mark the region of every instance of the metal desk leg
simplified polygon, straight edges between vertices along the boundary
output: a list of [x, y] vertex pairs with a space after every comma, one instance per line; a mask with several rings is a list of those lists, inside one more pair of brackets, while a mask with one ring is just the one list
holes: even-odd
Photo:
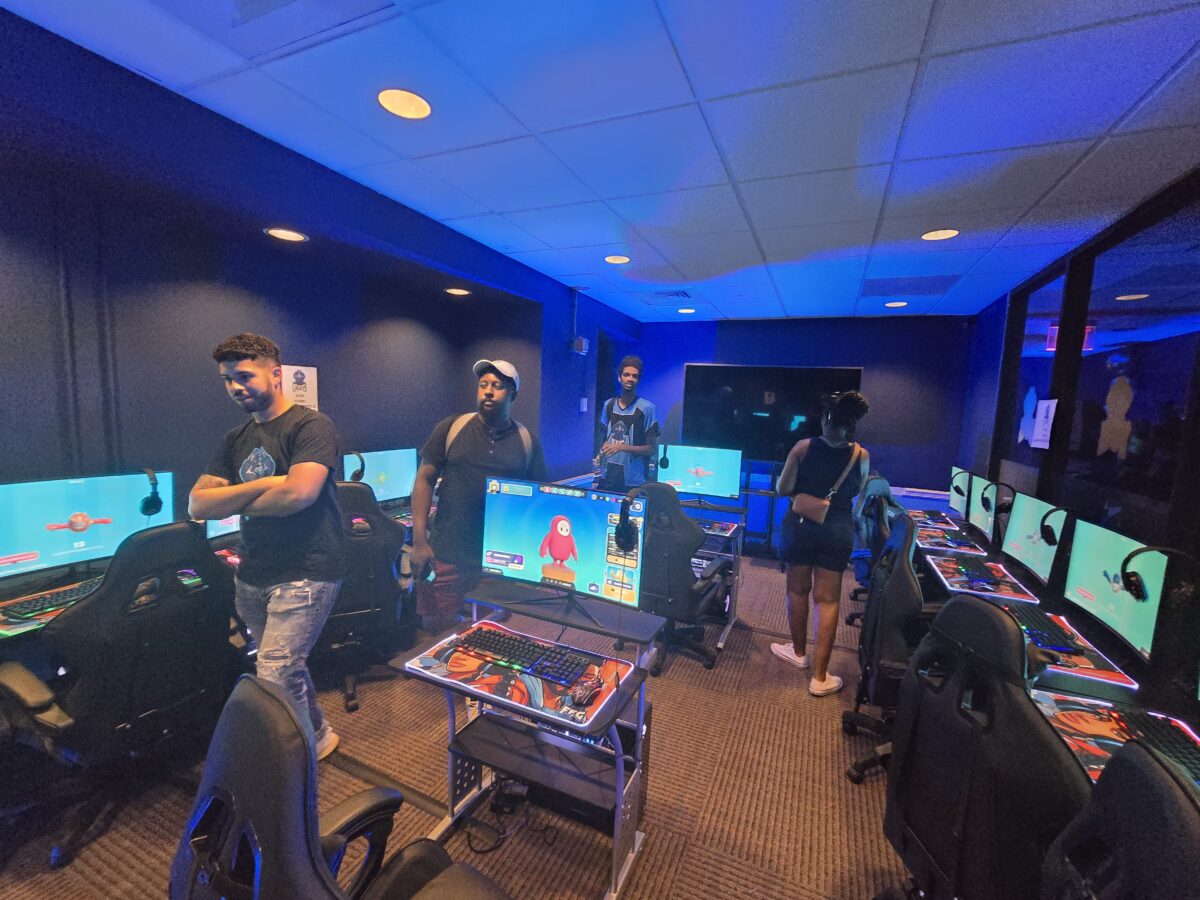
[[730, 602], [727, 621], [718, 638], [717, 650], [723, 650], [733, 626], [737, 620], [737, 604], [742, 562], [743, 538], [745, 530], [744, 523], [738, 530], [737, 538], [734, 543], [733, 564], [733, 583], [730, 594]]
[[616, 900], [631, 871], [633, 863], [642, 846], [645, 836], [643, 832], [637, 831], [637, 825], [640, 814], [641, 780], [644, 775], [639, 761], [641, 734], [644, 712], [644, 684], [638, 698], [638, 722], [634, 749], [635, 759], [634, 771], [626, 786], [624, 752], [616, 722], [609, 728], [608, 735], [615, 751], [615, 799], [611, 880], [610, 887], [605, 896], [605, 900]]
[[447, 838], [458, 820], [469, 813], [490, 787], [492, 777], [484, 775], [483, 768], [476, 761], [458, 755], [452, 747], [457, 728], [457, 715], [455, 707], [456, 693], [445, 689], [448, 712], [448, 795], [449, 801], [447, 813], [435, 826], [427, 837], [440, 842]]

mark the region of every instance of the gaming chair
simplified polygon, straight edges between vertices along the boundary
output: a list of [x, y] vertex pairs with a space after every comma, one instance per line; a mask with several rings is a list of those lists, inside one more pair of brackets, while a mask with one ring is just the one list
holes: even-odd
[[710, 560], [697, 577], [691, 559], [698, 554], [706, 539], [704, 530], [683, 512], [675, 489], [664, 482], [647, 482], [641, 489], [647, 500], [639, 608], [666, 618], [667, 624], [659, 638], [660, 646], [651, 667], [651, 675], [659, 675], [670, 649], [685, 649], [699, 656], [708, 670], [715, 666], [716, 653], [702, 644], [704, 630], [701, 621], [710, 611], [714, 612], [728, 591], [732, 562], [722, 558]]
[[[893, 499], [888, 481], [879, 475], [870, 475], [855, 501], [853, 516], [855, 535], [855, 548], [852, 558], [857, 582], [860, 586], [851, 590], [849, 599], [853, 602], [864, 602], [869, 593], [872, 574], [893, 527], [893, 519], [906, 511]], [[846, 624], [852, 625], [863, 619], [864, 611], [853, 611], [846, 616]]]
[[1011, 614], [976, 597], [957, 593], [941, 610], [910, 662], [903, 681], [893, 736], [884, 832], [911, 873], [918, 893], [932, 900], [966, 897], [976, 900], [1025, 900], [1038, 896], [1043, 864], [1052, 842], [1085, 805], [1091, 785], [1080, 764], [1027, 694], [1027, 684], [1038, 672], [1027, 656], [1024, 635]]
[[1085, 900], [1110, 897], [1125, 900], [1195, 896], [1200, 890], [1200, 792], [1186, 773], [1147, 744], [1130, 740], [1110, 758], [1082, 811], [1056, 839], [1047, 855], [1042, 882], [1042, 900]]
[[[336, 484], [341, 512], [346, 560], [346, 573], [330, 614], [312, 655], [318, 667], [324, 657], [337, 656], [347, 670], [343, 675], [343, 697], [346, 711], [358, 709], [357, 687], [359, 679], [373, 664], [385, 662], [394, 652], [411, 647], [414, 637], [416, 615], [408, 592], [400, 587], [401, 554], [407, 538], [407, 529], [380, 508], [370, 484], [341, 481]], [[369, 677], [394, 677], [394, 672], [381, 667]]]
[[120, 543], [99, 587], [51, 620], [37, 636], [60, 675], [46, 683], [19, 662], [0, 663], [0, 710], [12, 729], [12, 740], [42, 749], [80, 774], [36, 793], [36, 800], [49, 803], [83, 796], [86, 801], [53, 845], [51, 866], [67, 864], [104, 808], [123, 799], [127, 781], [174, 738], [207, 733], [215, 721], [237, 675], [246, 668], [245, 654], [231, 642], [234, 613], [232, 572], [210, 550], [202, 524], [177, 522], [137, 532]]
[[[209, 748], [203, 778], [171, 867], [169, 882], [170, 900], [358, 900], [460, 900], [507, 900], [503, 891], [467, 864], [454, 864], [441, 845], [426, 839], [410, 844], [382, 865], [394, 817], [404, 800], [398, 791], [376, 786], [353, 795], [319, 816], [317, 809], [317, 767], [313, 734], [303, 727], [286, 695], [276, 686], [247, 674], [238, 682], [221, 715]], [[348, 846], [361, 838], [367, 849], [345, 891], [336, 878]]]

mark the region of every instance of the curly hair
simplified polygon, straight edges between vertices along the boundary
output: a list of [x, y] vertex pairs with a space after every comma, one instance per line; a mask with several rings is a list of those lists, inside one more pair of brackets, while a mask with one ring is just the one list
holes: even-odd
[[839, 427], [852, 428], [869, 410], [870, 404], [867, 398], [860, 391], [846, 391], [833, 394], [824, 399], [824, 411], [829, 417], [832, 424]]
[[264, 336], [251, 333], [241, 333], [225, 339], [215, 348], [212, 354], [213, 359], [219, 363], [240, 361], [250, 359], [269, 361], [277, 365], [280, 363], [280, 348], [275, 342]]
[[639, 357], [634, 355], [624, 356], [618, 367], [618, 374], [627, 367], [631, 367], [636, 368], [640, 376], [643, 370], [643, 360]]

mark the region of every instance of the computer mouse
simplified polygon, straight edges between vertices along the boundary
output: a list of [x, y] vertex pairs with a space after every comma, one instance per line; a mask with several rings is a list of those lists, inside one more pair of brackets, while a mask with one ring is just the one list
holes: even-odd
[[601, 690], [602, 682], [595, 679], [586, 679], [578, 682], [571, 688], [569, 694], [573, 705], [577, 707], [585, 707], [592, 702]]

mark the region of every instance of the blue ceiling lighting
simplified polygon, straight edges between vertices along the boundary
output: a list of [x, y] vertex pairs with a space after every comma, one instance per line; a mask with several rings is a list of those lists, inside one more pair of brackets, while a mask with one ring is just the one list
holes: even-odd
[[[757, 0], [752, 16], [724, 0], [612, 0], [606, 3], [506, 0], [1, 0], [6, 8], [332, 170], [641, 321], [679, 321], [678, 308], [695, 308], [688, 320], [898, 314], [883, 303], [904, 300], [903, 314], [972, 315], [1195, 166], [1200, 157], [1200, 58], [1192, 50], [1200, 27], [1200, 5], [1167, 0], [1046, 3], [1042, 0], [855, 0]], [[433, 107], [426, 120], [403, 120], [384, 111], [376, 97], [388, 87], [416, 92]], [[921, 234], [946, 227], [961, 232], [945, 242], [921, 241]], [[604, 263], [609, 255], [629, 256], [626, 266]]]

